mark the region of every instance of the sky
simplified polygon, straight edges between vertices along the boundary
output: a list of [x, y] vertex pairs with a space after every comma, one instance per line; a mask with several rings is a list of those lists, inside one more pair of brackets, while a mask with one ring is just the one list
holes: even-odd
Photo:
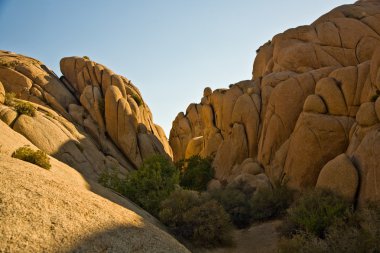
[[40, 60], [60, 76], [59, 63], [60, 59], [67, 56], [86, 56], [106, 66], [118, 74], [125, 76], [138, 87], [152, 112], [155, 123], [161, 125], [168, 135], [172, 122], [178, 113], [185, 110], [190, 103], [199, 103], [205, 87], [218, 88], [226, 88], [231, 84], [243, 80], [251, 79], [252, 67], [256, 49], [277, 34], [290, 28], [311, 23], [320, 16], [337, 6], [355, 2], [351, 0], [288, 0], [258, 1], [252, 0], [94, 0], [0, 0], [0, 49], [23, 54]]

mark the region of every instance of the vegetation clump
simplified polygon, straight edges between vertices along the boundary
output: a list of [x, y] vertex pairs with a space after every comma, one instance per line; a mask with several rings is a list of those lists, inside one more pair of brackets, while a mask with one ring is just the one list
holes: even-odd
[[287, 209], [293, 201], [293, 192], [289, 188], [284, 185], [277, 184], [272, 188], [267, 188], [259, 189], [253, 196], [251, 200], [251, 215], [253, 220], [257, 221], [261, 220], [265, 220], [281, 216], [285, 214]]
[[113, 168], [112, 168], [108, 170], [104, 170], [100, 175], [98, 179], [98, 183], [99, 183], [105, 187], [109, 188], [117, 192], [122, 193], [123, 189], [123, 184], [125, 183], [123, 179], [119, 177], [119, 172], [117, 169]]
[[136, 171], [129, 174], [120, 188], [121, 193], [129, 198], [154, 215], [158, 217], [159, 208], [162, 201], [166, 199], [179, 183], [179, 172], [169, 159], [161, 155], [155, 155], [145, 160], [142, 166]]
[[33, 117], [36, 115], [36, 109], [31, 103], [22, 101], [16, 100], [16, 94], [11, 92], [5, 94], [5, 99], [4, 104], [8, 106], [14, 107], [18, 114], [22, 114], [27, 115]]
[[351, 204], [347, 203], [345, 199], [329, 191], [323, 190], [314, 190], [304, 193], [291, 209], [289, 209], [287, 219], [281, 230], [284, 236], [279, 243], [279, 252], [283, 253], [292, 252], [335, 252], [339, 253], [370, 252], [380, 252], [380, 208], [379, 204], [371, 204], [367, 207], [356, 211], [355, 212]]
[[16, 94], [12, 92], [7, 92], [5, 95], [5, 99], [4, 104], [8, 106], [14, 106], [15, 102]]
[[46, 153], [40, 150], [35, 151], [28, 146], [24, 146], [19, 148], [12, 154], [12, 157], [37, 165], [45, 169], [50, 169], [51, 167], [50, 160]]
[[286, 221], [287, 226], [291, 228], [290, 233], [286, 233], [284, 229], [285, 234], [291, 234], [295, 232], [304, 232], [324, 239], [326, 230], [337, 220], [346, 217], [352, 212], [352, 208], [348, 202], [339, 196], [328, 190], [316, 189], [305, 192], [288, 211], [287, 222]]
[[180, 180], [180, 185], [186, 189], [194, 190], [199, 191], [203, 191], [207, 190], [207, 185], [210, 180], [214, 177], [214, 170], [212, 166], [212, 158], [208, 157], [209, 158], [203, 158], [197, 155], [185, 160], [180, 161], [176, 164], [177, 168], [181, 171]]
[[212, 191], [211, 196], [221, 204], [225, 210], [229, 215], [232, 222], [237, 228], [243, 228], [248, 227], [251, 223], [251, 210], [250, 199], [252, 194], [245, 192], [242, 188], [234, 186], [225, 187], [227, 188]]
[[212, 247], [231, 244], [232, 240], [232, 227], [228, 215], [220, 204], [206, 195], [194, 191], [186, 190], [177, 190], [170, 195], [162, 204], [159, 214], [160, 220], [165, 224], [179, 237], [189, 240], [196, 246], [208, 247]]
[[20, 101], [15, 103], [14, 107], [18, 114], [22, 114], [27, 115], [33, 117], [36, 115], [36, 108], [31, 104], [27, 102], [22, 102]]

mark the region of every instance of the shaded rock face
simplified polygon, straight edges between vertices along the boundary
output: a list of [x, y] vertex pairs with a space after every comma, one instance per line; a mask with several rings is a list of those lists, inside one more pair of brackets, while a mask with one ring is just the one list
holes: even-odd
[[145, 103], [138, 89], [126, 78], [116, 74], [104, 66], [84, 58], [74, 57], [62, 58], [60, 64], [63, 75], [61, 79], [69, 86], [71, 86], [81, 104], [88, 113], [90, 117], [82, 121], [80, 114], [82, 109], [72, 106], [70, 114], [77, 118], [82, 125], [95, 125], [93, 133], [101, 143], [107, 134], [126, 156], [131, 163], [136, 167], [141, 166], [143, 160], [148, 157], [155, 154], [166, 154], [171, 157], [172, 152], [162, 128], [153, 123], [152, 115], [149, 108]]
[[[101, 172], [108, 169], [116, 168], [123, 174], [127, 174], [129, 170], [138, 168], [144, 159], [154, 154], [166, 154], [171, 157], [171, 151], [164, 133], [162, 129], [153, 123], [152, 116], [147, 106], [144, 102], [138, 90], [125, 78], [114, 74], [107, 68], [83, 58], [66, 58], [62, 60], [62, 71], [66, 76], [59, 78], [40, 61], [28, 57], [5, 51], [0, 51], [0, 103], [4, 102], [5, 92], [14, 93], [18, 101], [27, 100], [37, 108], [36, 118], [23, 115], [19, 115], [12, 106], [0, 104], [0, 119], [27, 138], [42, 150], [75, 168], [87, 177], [96, 179]], [[82, 82], [78, 82], [76, 76], [82, 76]]]
[[[270, 41], [259, 48], [253, 67], [253, 79], [232, 85], [228, 89], [212, 91], [206, 87], [200, 104], [191, 104], [185, 113], [180, 113], [174, 120], [169, 142], [173, 150], [174, 160], [179, 160], [192, 153], [204, 156], [214, 156], [214, 164], [217, 179], [224, 181], [237, 174], [233, 171], [247, 158], [251, 158], [261, 166], [272, 183], [280, 181], [296, 189], [302, 189], [316, 185], [321, 170], [329, 162], [345, 152], [357, 172], [360, 182], [352, 186], [346, 186], [342, 183], [329, 187], [343, 190], [347, 197], [358, 196], [360, 202], [380, 199], [380, 193], [376, 173], [380, 166], [380, 159], [376, 148], [380, 140], [378, 134], [380, 102], [377, 98], [380, 92], [380, 3], [376, 1], [359, 1], [355, 4], [341, 6], [324, 15], [310, 25], [294, 28], [277, 35]], [[196, 149], [187, 147], [201, 136], [202, 141]], [[339, 175], [340, 171], [334, 172], [329, 164], [326, 174]], [[346, 182], [355, 182], [354, 177]]]

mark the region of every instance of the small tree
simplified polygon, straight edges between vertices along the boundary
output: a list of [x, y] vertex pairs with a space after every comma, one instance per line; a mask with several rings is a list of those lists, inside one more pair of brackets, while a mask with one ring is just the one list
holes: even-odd
[[337, 219], [341, 219], [349, 216], [352, 211], [352, 208], [346, 200], [330, 191], [318, 189], [314, 189], [304, 193], [288, 211], [286, 225], [297, 231], [305, 232], [311, 234], [320, 238], [324, 238], [327, 230]]
[[175, 166], [165, 157], [161, 155], [155, 155], [145, 160], [141, 168], [129, 174], [120, 190], [122, 194], [126, 196], [157, 217], [161, 202], [169, 196], [172, 191], [174, 191], [175, 187], [179, 182], [179, 173]]
[[214, 200], [210, 199], [207, 195], [202, 195], [195, 191], [183, 190], [177, 190], [170, 195], [162, 204], [159, 216], [162, 222], [168, 226], [176, 235], [189, 240], [196, 246], [210, 247], [222, 245], [229, 245], [232, 241], [232, 227], [230, 223], [228, 215], [220, 204]]
[[185, 160], [181, 161], [177, 164], [181, 172], [180, 185], [187, 189], [199, 191], [203, 191], [207, 189], [207, 185], [210, 180], [214, 177], [214, 170], [212, 167], [212, 160], [210, 157], [206, 158], [202, 158], [197, 155]]

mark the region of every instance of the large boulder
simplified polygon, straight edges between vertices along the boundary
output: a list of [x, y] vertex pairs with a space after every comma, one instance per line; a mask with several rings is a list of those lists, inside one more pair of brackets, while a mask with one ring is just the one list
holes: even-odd
[[322, 169], [319, 175], [316, 186], [320, 188], [332, 190], [349, 201], [354, 202], [359, 183], [359, 176], [357, 170], [350, 160], [346, 154], [342, 154], [327, 163]]
[[[379, 139], [376, 130], [380, 122], [380, 22], [380, 2], [363, 0], [355, 3], [338, 7], [321, 17], [311, 24], [294, 28], [279, 34], [259, 48], [253, 66], [253, 79], [230, 85], [229, 89], [205, 89], [203, 98], [199, 104], [192, 104], [174, 120], [169, 141], [173, 149], [174, 160], [182, 159], [191, 140], [203, 136], [201, 156], [214, 156], [214, 164], [217, 180], [228, 180], [246, 172], [241, 169], [244, 160], [249, 160], [262, 168], [272, 184], [280, 182], [300, 190], [316, 186], [319, 177], [321, 185], [341, 191], [348, 199], [358, 195], [359, 203], [380, 198], [376, 190], [379, 186], [376, 176], [380, 164], [376, 150]], [[340, 170], [331, 171], [331, 164], [342, 163], [336, 156], [346, 153], [359, 175], [357, 183], [351, 166], [352, 179], [343, 178], [335, 183], [328, 182], [325, 175], [334, 174], [334, 178], [339, 179]], [[348, 183], [350, 190], [343, 189]]]

